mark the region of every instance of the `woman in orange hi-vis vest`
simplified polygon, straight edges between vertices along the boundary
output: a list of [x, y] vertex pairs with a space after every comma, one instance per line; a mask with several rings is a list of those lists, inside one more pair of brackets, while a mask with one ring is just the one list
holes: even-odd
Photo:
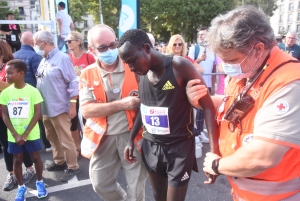
[[[207, 35], [208, 46], [223, 60], [224, 71], [232, 78], [225, 90], [225, 95], [212, 97], [218, 112], [216, 118], [220, 126], [219, 145], [221, 156], [207, 152], [204, 164], [203, 171], [213, 175], [226, 174], [232, 187], [233, 198], [237, 201], [275, 201], [279, 200], [292, 201], [300, 200], [300, 129], [299, 125], [300, 109], [298, 98], [300, 91], [300, 66], [298, 61], [277, 47], [273, 29], [271, 28], [268, 17], [260, 10], [250, 6], [236, 8], [225, 15], [220, 15], [214, 19]], [[197, 107], [198, 99], [206, 93], [199, 89], [198, 85], [192, 86], [199, 81], [193, 80], [188, 83], [187, 92], [191, 104]]]

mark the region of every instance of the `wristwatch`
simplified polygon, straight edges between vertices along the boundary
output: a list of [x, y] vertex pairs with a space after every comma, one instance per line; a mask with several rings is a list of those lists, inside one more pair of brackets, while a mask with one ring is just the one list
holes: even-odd
[[220, 175], [220, 172], [218, 170], [219, 164], [219, 160], [222, 158], [218, 158], [218, 159], [213, 160], [212, 165], [212, 167], [211, 167], [214, 172], [218, 175]]

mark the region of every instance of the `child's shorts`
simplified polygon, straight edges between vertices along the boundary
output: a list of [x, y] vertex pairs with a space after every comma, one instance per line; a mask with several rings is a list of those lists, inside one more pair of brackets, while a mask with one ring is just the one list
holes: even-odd
[[36, 139], [38, 140], [28, 140], [21, 146], [20, 146], [16, 143], [12, 142], [8, 142], [8, 153], [13, 154], [18, 154], [22, 153], [26, 151], [26, 152], [31, 153], [38, 151], [41, 149], [42, 149], [42, 147], [40, 139]]

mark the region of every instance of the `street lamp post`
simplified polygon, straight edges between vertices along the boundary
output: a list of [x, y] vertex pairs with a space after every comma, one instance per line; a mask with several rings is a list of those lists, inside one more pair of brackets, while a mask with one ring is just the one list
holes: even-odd
[[100, 20], [100, 24], [103, 24], [103, 20], [102, 9], [101, 0], [99, 0], [99, 6]]

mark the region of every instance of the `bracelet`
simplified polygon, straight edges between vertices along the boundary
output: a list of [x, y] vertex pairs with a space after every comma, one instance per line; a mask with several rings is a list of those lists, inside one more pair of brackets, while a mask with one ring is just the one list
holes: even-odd
[[219, 162], [221, 158], [219, 158], [214, 160], [213, 159], [212, 166], [213, 167], [211, 167], [214, 172], [218, 175], [220, 175], [220, 174], [219, 170], [218, 172]]
[[76, 100], [70, 100], [71, 103], [76, 103], [78, 101]]

